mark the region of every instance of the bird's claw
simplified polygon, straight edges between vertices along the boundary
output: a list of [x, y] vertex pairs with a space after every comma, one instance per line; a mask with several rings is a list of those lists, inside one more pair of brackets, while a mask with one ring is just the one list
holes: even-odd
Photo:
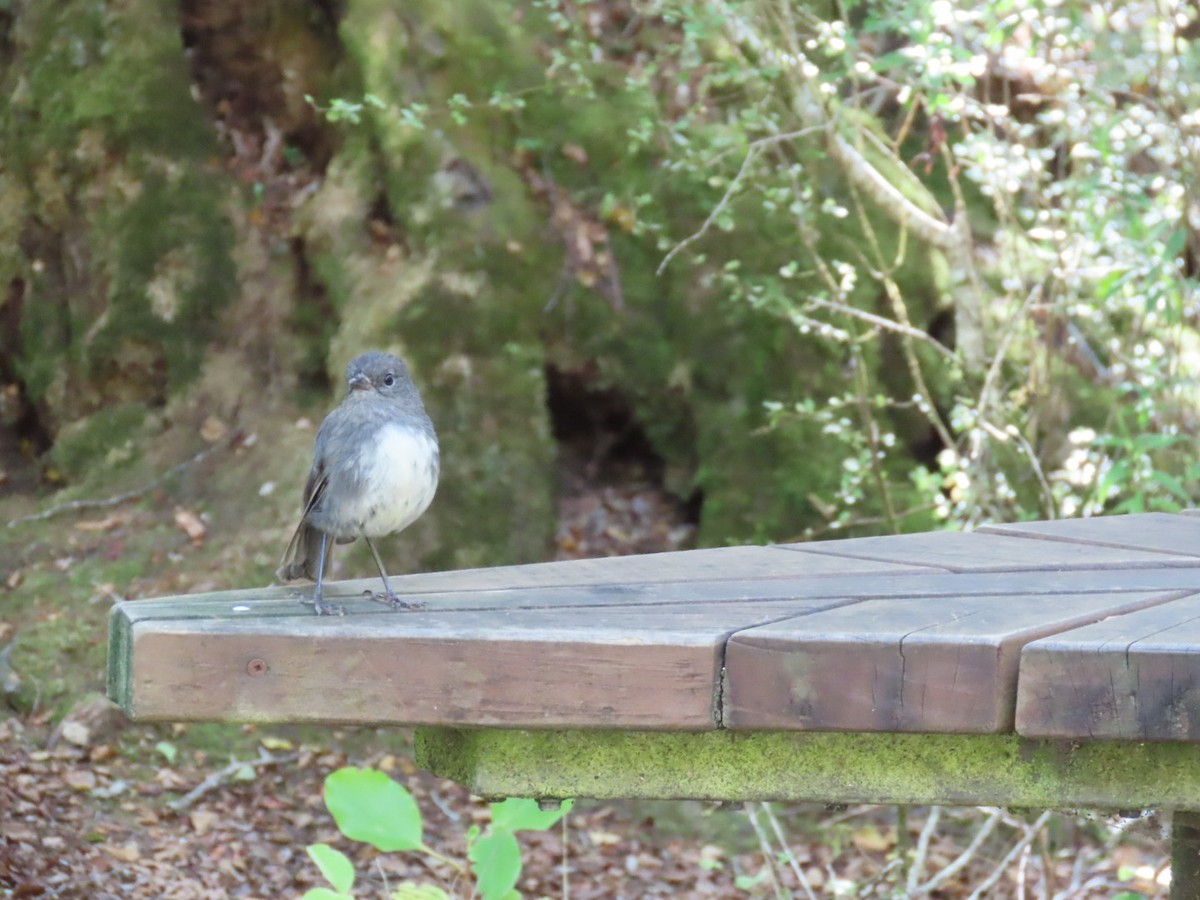
[[301, 598], [303, 604], [313, 606], [315, 614], [319, 616], [328, 616], [332, 615], [343, 616], [346, 614], [345, 607], [339, 604], [326, 603], [321, 598], [316, 597], [312, 598]]
[[365, 590], [364, 595], [373, 601], [389, 605], [392, 609], [417, 610], [425, 608], [426, 604], [420, 601], [409, 601], [403, 600], [398, 596], [392, 592], [376, 592], [369, 590]]

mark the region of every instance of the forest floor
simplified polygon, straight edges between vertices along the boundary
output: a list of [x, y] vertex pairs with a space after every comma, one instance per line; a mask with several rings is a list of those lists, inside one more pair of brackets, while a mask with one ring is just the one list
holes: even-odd
[[[156, 489], [122, 504], [34, 523], [29, 535], [0, 555], [0, 684], [0, 710], [10, 713], [0, 724], [0, 897], [174, 898], [297, 898], [321, 880], [304, 847], [324, 841], [352, 855], [359, 874], [357, 897], [383, 897], [403, 883], [437, 883], [458, 897], [472, 893], [445, 864], [419, 853], [382, 855], [340, 837], [322, 802], [322, 779], [344, 764], [371, 765], [388, 772], [412, 791], [424, 815], [426, 843], [445, 857], [462, 859], [467, 827], [487, 821], [488, 805], [455, 785], [417, 770], [411, 760], [411, 735], [394, 729], [186, 725], [133, 725], [100, 696], [104, 612], [117, 596], [151, 596], [228, 586], [241, 559], [275, 551], [241, 532], [213, 528], [203, 543], [193, 533], [238, 516], [191, 515], [187, 493], [214, 484], [201, 473], [196, 486]], [[526, 897], [602, 898], [784, 896], [841, 897], [1137, 898], [1166, 896], [1168, 878], [1161, 822], [1055, 816], [1033, 828], [1038, 813], [965, 809], [827, 808], [815, 805], [723, 807], [699, 802], [582, 802], [551, 832], [521, 834], [524, 864], [519, 887]], [[557, 557], [566, 559], [688, 547], [693, 531], [682, 506], [646, 480], [638, 465], [614, 469], [568, 453], [563, 463]], [[71, 607], [57, 598], [91, 596]]]

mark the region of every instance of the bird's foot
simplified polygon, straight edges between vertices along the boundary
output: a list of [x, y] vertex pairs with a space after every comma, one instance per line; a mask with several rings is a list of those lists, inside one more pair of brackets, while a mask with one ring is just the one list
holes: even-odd
[[315, 597], [313, 598], [302, 598], [301, 602], [306, 605], [313, 605], [315, 614], [319, 616], [327, 616], [331, 615], [342, 616], [346, 615], [345, 608], [339, 604], [326, 603], [321, 597]]
[[393, 609], [414, 610], [424, 609], [427, 605], [421, 601], [411, 601], [403, 600], [394, 593], [390, 591], [384, 592], [376, 592], [368, 590], [363, 593], [371, 600], [388, 605]]

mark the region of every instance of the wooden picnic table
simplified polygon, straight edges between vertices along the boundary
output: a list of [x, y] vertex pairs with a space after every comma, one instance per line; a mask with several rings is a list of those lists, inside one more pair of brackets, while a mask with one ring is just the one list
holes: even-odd
[[418, 763], [488, 796], [766, 799], [1176, 810], [1174, 896], [1200, 896], [1200, 558], [1200, 514], [1150, 514], [989, 526], [972, 533], [940, 532], [756, 547], [750, 546], [411, 575], [393, 581], [398, 594], [424, 607], [394, 612], [359, 596], [372, 580], [327, 585], [327, 597], [347, 607], [343, 617], [315, 617], [294, 589], [275, 587], [119, 603], [110, 623], [109, 694], [134, 719], [391, 724], [417, 727]]

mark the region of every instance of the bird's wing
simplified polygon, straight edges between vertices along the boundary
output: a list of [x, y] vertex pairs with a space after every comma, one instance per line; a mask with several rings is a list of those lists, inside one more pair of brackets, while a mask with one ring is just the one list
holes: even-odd
[[316, 561], [308, 559], [311, 541], [307, 540], [313, 527], [307, 523], [308, 516], [323, 497], [328, 487], [329, 476], [322, 461], [318, 459], [309, 473], [305, 488], [305, 503], [300, 521], [290, 540], [276, 574], [280, 580], [288, 581], [307, 576], [315, 578], [315, 573], [311, 571]]

